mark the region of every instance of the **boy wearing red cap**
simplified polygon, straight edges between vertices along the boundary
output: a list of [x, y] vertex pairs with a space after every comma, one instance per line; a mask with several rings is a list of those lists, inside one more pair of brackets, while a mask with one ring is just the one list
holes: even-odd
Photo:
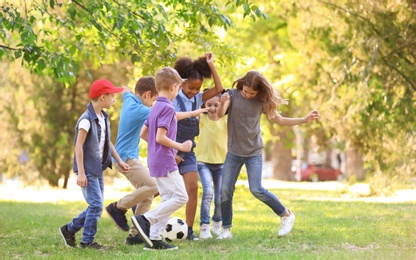
[[101, 79], [93, 82], [90, 88], [90, 94], [91, 101], [88, 105], [86, 111], [81, 115], [76, 124], [74, 145], [75, 143], [74, 171], [77, 175], [77, 183], [82, 189], [83, 196], [88, 204], [88, 208], [70, 222], [60, 228], [60, 232], [67, 246], [76, 247], [75, 233], [84, 228], [80, 246], [84, 248], [105, 249], [106, 247], [95, 242], [94, 237], [97, 231], [97, 223], [103, 210], [103, 205], [104, 201], [103, 196], [104, 187], [103, 172], [106, 168], [111, 167], [111, 157], [113, 157], [124, 171], [128, 171], [129, 166], [122, 161], [110, 139], [110, 123], [108, 115], [103, 109], [109, 109], [114, 102], [114, 94], [121, 92], [124, 88], [116, 88], [109, 80]]

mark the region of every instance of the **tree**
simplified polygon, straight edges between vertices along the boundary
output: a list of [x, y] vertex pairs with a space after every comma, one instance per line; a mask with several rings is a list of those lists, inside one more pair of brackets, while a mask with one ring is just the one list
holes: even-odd
[[[415, 171], [412, 161], [414, 146], [406, 141], [415, 137], [414, 124], [416, 115], [412, 111], [416, 100], [415, 91], [416, 74], [415, 61], [416, 28], [414, 18], [414, 7], [401, 1], [387, 1], [379, 5], [372, 1], [312, 1], [296, 4], [297, 16], [304, 19], [298, 21], [296, 46], [306, 58], [308, 68], [311, 73], [305, 74], [304, 83], [312, 87], [310, 92], [314, 105], [319, 105], [323, 117], [331, 120], [321, 120], [327, 135], [346, 142], [346, 150], [355, 155], [362, 154], [361, 160], [354, 160], [359, 165], [363, 165], [371, 175], [383, 174], [392, 176], [410, 174]], [[355, 176], [359, 179], [364, 179], [364, 174], [346, 169], [348, 177]], [[402, 172], [403, 167], [410, 167], [406, 172]], [[396, 151], [400, 156], [395, 155], [392, 151]]]
[[[22, 149], [29, 152], [35, 174], [20, 176], [32, 183], [33, 179], [45, 178], [51, 186], [58, 186], [59, 179], [63, 176], [65, 189], [72, 165], [74, 126], [77, 118], [84, 110], [88, 101], [86, 93], [92, 80], [102, 77], [109, 78], [115, 83], [125, 84], [128, 80], [127, 75], [132, 75], [132, 64], [140, 65], [140, 74], [149, 75], [162, 66], [169, 66], [176, 58], [178, 45], [194, 42], [206, 47], [215, 46], [221, 41], [214, 32], [218, 28], [228, 29], [232, 24], [230, 19], [219, 11], [221, 7], [236, 11], [239, 7], [243, 7], [242, 15], [254, 18], [262, 17], [263, 13], [248, 1], [229, 1], [226, 6], [217, 6], [208, 1], [191, 1], [177, 0], [155, 1], [72, 1], [61, 4], [57, 1], [27, 2], [16, 4], [12, 1], [5, 2], [1, 7], [0, 20], [0, 58], [10, 62], [17, 61], [36, 75], [29, 76], [22, 71], [15, 73], [9, 69], [10, 75], [4, 78], [6, 91], [10, 98], [7, 103], [3, 104], [1, 116], [7, 120], [10, 131], [1, 139], [6, 148], [0, 168], [12, 176], [19, 172], [17, 157]], [[222, 52], [230, 57], [232, 53], [223, 48]], [[29, 77], [23, 84], [18, 79]], [[11, 139], [15, 140], [13, 144], [7, 142]], [[117, 124], [111, 124], [115, 131]]]
[[[31, 69], [34, 73], [49, 75], [66, 84], [74, 83], [80, 70], [96, 69], [103, 64], [110, 64], [121, 59], [130, 59], [132, 63], [139, 62], [142, 66], [144, 74], [148, 74], [161, 67], [171, 63], [176, 57], [178, 43], [198, 41], [206, 44], [215, 43], [218, 39], [214, 33], [217, 28], [228, 29], [232, 24], [230, 19], [219, 10], [225, 6], [214, 5], [211, 1], [201, 0], [194, 1], [180, 0], [172, 0], [156, 1], [152, 0], [136, 1], [71, 1], [63, 3], [53, 0], [15, 6], [11, 0], [2, 5], [0, 29], [3, 33], [0, 36], [0, 58], [6, 57], [10, 60], [15, 60], [22, 57], [22, 64]], [[244, 7], [243, 16], [249, 16], [253, 18], [265, 16], [257, 7], [246, 0], [227, 1], [227, 7], [235, 10], [239, 7]]]

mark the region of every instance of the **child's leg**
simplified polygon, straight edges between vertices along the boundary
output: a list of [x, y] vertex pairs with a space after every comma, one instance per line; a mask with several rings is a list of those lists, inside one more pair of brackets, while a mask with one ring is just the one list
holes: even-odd
[[214, 213], [212, 219], [213, 221], [218, 222], [222, 221], [221, 206], [221, 190], [223, 171], [223, 164], [214, 164], [216, 165], [212, 165], [211, 169], [213, 182], [214, 190]]
[[209, 167], [209, 164], [199, 162], [198, 165], [198, 171], [203, 190], [202, 192], [202, 196], [200, 210], [200, 225], [206, 224], [210, 224], [210, 206], [213, 198], [212, 179], [212, 174]]
[[258, 199], [270, 207], [276, 214], [280, 216], [284, 214], [286, 210], [285, 206], [280, 202], [276, 196], [263, 187], [261, 182], [262, 180], [262, 163], [263, 161], [262, 156], [255, 156], [246, 158], [246, 164], [248, 178], [249, 186], [251, 193]]
[[82, 189], [83, 195], [89, 206], [86, 211], [84, 226], [82, 241], [80, 241], [84, 244], [89, 244], [94, 241], [94, 237], [97, 231], [97, 224], [98, 220], [101, 216], [103, 209], [103, 195], [104, 189], [103, 176], [97, 177], [87, 173], [88, 185]]
[[144, 214], [145, 218], [149, 221], [151, 225], [150, 230], [150, 240], [162, 240], [162, 233], [169, 219], [170, 215], [179, 209], [188, 202], [188, 196], [185, 188], [183, 180], [178, 171], [174, 172], [168, 173], [168, 177], [161, 177], [155, 178], [162, 201], [158, 207]]
[[237, 180], [244, 162], [244, 158], [230, 153], [227, 153], [226, 159], [224, 165], [224, 169], [222, 181], [221, 204], [221, 208], [223, 223], [223, 228], [227, 229], [231, 228], [232, 224], [232, 201], [235, 189], [235, 184]]
[[[156, 183], [154, 178], [150, 176], [148, 169], [137, 159], [129, 159], [125, 161], [131, 168], [125, 175], [129, 182], [136, 188], [132, 193], [128, 194], [122, 198], [117, 202], [117, 208], [122, 209], [128, 209], [140, 203], [140, 209], [135, 209], [141, 214], [147, 212], [150, 208], [153, 197], [157, 192], [157, 188]], [[119, 167], [117, 163], [115, 168], [119, 171]]]

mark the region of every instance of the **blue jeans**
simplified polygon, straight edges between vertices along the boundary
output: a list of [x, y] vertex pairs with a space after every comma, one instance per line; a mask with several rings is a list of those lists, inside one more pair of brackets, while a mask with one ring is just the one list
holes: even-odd
[[88, 181], [88, 185], [82, 189], [83, 196], [88, 204], [88, 208], [82, 212], [79, 216], [75, 218], [68, 224], [67, 228], [69, 232], [74, 233], [78, 232], [82, 228], [84, 228], [81, 243], [88, 244], [94, 241], [94, 237], [97, 231], [97, 224], [98, 220], [101, 216], [103, 210], [104, 200], [103, 194], [104, 190], [104, 183], [102, 173], [99, 177], [86, 173]]
[[224, 165], [224, 171], [223, 175], [221, 199], [222, 199], [221, 207], [223, 222], [223, 228], [228, 228], [232, 227], [232, 214], [233, 216], [232, 202], [235, 189], [235, 185], [243, 165], [247, 166], [246, 167], [250, 192], [258, 199], [267, 205], [279, 216], [283, 216], [286, 211], [285, 206], [279, 201], [277, 197], [264, 188], [263, 188], [261, 183], [262, 179], [262, 164], [263, 160], [261, 155], [257, 156], [245, 157], [238, 156], [228, 152], [226, 158]]
[[203, 190], [202, 195], [200, 215], [200, 225], [205, 224], [210, 224], [210, 208], [213, 197], [214, 199], [214, 213], [212, 219], [213, 221], [218, 222], [222, 220], [221, 211], [221, 188], [223, 169], [223, 164], [213, 164], [198, 162], [198, 169], [199, 175]]

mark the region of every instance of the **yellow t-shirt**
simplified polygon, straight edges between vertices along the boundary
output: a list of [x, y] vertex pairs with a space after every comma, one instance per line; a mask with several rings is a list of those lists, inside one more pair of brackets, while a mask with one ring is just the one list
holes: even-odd
[[195, 151], [196, 157], [198, 162], [201, 162], [213, 164], [222, 164], [224, 163], [227, 150], [227, 140], [228, 136], [227, 131], [227, 115], [221, 118], [217, 121], [213, 121], [209, 119], [207, 114], [201, 114], [199, 119], [200, 121], [200, 132], [197, 143]]

